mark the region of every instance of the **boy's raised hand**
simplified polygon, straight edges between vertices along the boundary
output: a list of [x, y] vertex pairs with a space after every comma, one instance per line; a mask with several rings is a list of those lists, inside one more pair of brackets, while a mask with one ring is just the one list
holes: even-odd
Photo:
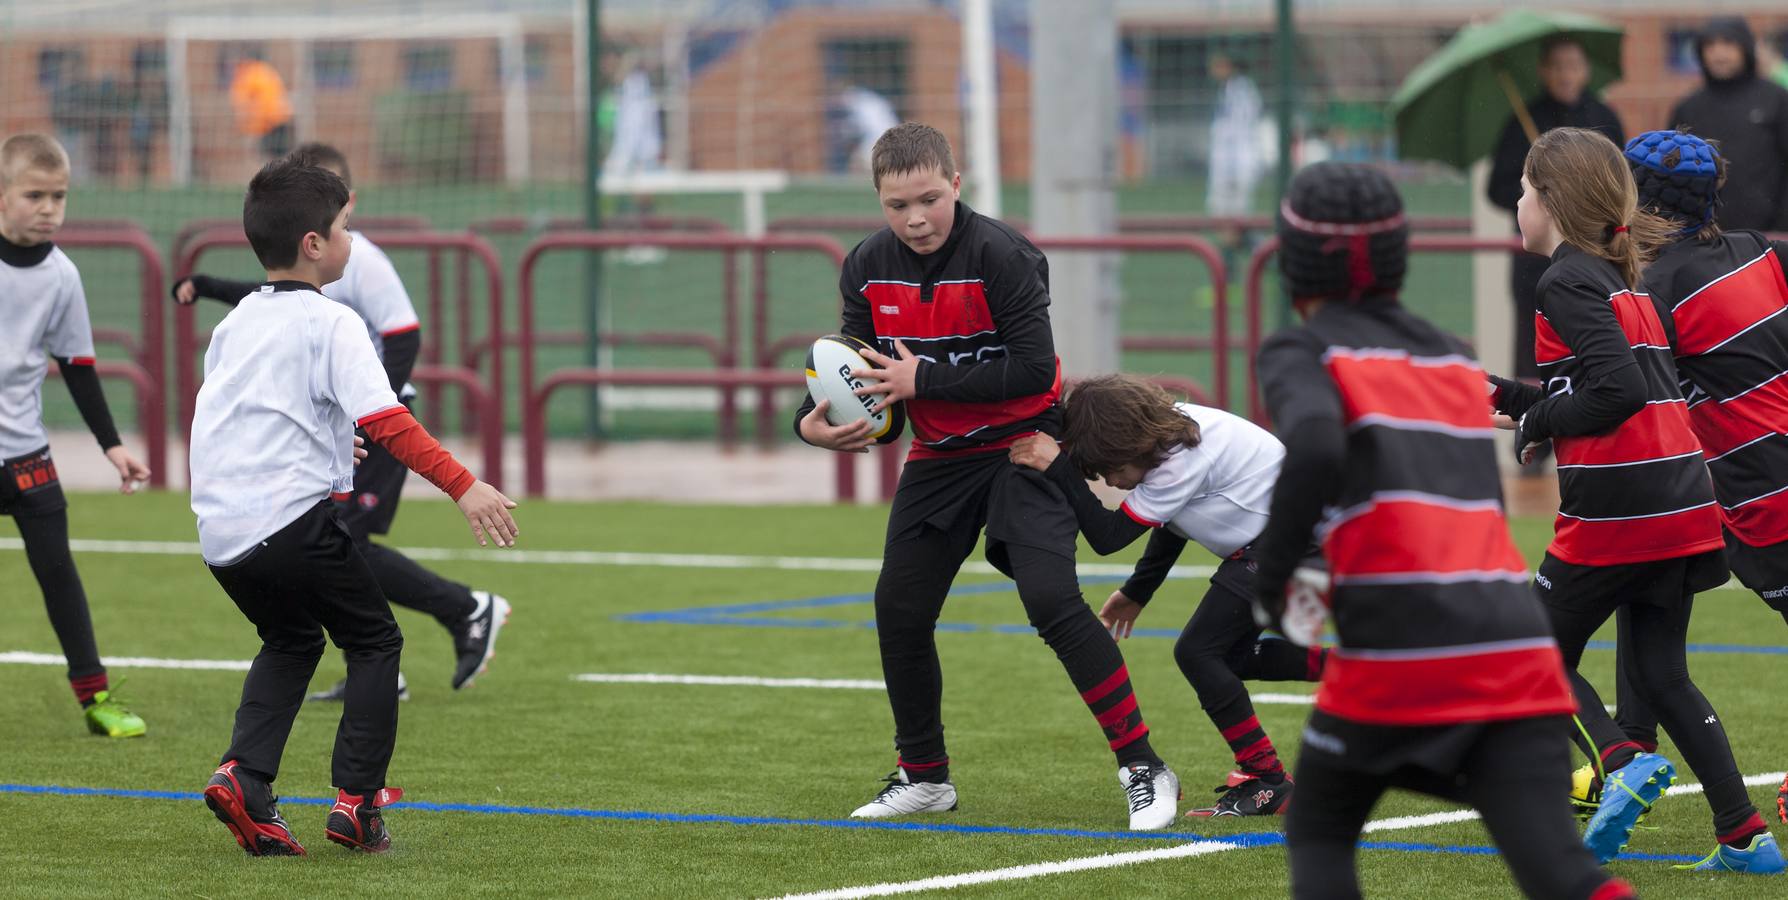
[[191, 276], [177, 282], [173, 289], [173, 295], [177, 303], [181, 305], [190, 305], [197, 301], [196, 287]]
[[106, 450], [104, 455], [114, 466], [121, 479], [120, 493], [132, 494], [141, 489], [151, 476], [151, 470], [129, 453], [121, 444]]
[[832, 426], [825, 415], [830, 405], [828, 400], [820, 399], [813, 410], [800, 421], [800, 434], [808, 443], [827, 449], [844, 452], [868, 452], [868, 448], [875, 442], [869, 435], [870, 425], [869, 420], [859, 420], [843, 426]]
[[855, 377], [875, 380], [854, 392], [857, 396], [882, 395], [872, 412], [878, 414], [894, 403], [910, 399], [916, 395], [916, 374], [920, 360], [907, 349], [902, 341], [896, 340], [895, 345], [899, 359], [886, 356], [873, 349], [865, 348], [859, 355], [879, 368], [853, 370], [851, 374]]
[[519, 529], [508, 511], [518, 505], [489, 484], [480, 480], [464, 493], [457, 502], [480, 545], [487, 546], [486, 535], [500, 547], [512, 547]]
[[1046, 471], [1059, 455], [1059, 444], [1052, 438], [1040, 432], [1023, 437], [1013, 444], [1009, 450], [1009, 458], [1012, 463], [1028, 467], [1040, 472]]

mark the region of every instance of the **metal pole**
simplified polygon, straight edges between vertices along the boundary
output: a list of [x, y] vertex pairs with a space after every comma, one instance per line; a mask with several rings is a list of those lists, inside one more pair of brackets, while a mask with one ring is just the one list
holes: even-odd
[[1001, 178], [997, 124], [996, 74], [991, 0], [964, 0], [962, 11], [963, 41], [963, 63], [967, 83], [968, 115], [967, 156], [974, 188], [974, 207], [980, 213], [997, 218], [1001, 215]]
[[[586, 86], [584, 224], [589, 231], [599, 230], [601, 226], [601, 201], [600, 182], [602, 158], [599, 112], [603, 82], [600, 14], [601, 0], [586, 0], [585, 39]], [[600, 364], [601, 358], [600, 286], [602, 271], [602, 250], [592, 250], [585, 253], [585, 296], [586, 363], [593, 368]], [[586, 436], [594, 440], [602, 437], [600, 387], [592, 387], [587, 394]]]
[[[1034, 0], [1030, 7], [1032, 61], [1031, 184], [1033, 226], [1039, 236], [1114, 235], [1118, 117], [1116, 0]], [[1073, 377], [1117, 371], [1119, 363], [1119, 287], [1115, 254], [1074, 252], [1056, 254], [1049, 262], [1051, 313], [1057, 350], [1066, 373]]]
[[[1293, 0], [1276, 0], [1275, 76], [1278, 83], [1276, 110], [1278, 137], [1278, 160], [1276, 189], [1272, 209], [1277, 209], [1286, 195], [1293, 172], [1293, 130], [1295, 118], [1296, 86], [1296, 32], [1293, 17]], [[1282, 327], [1291, 324], [1293, 313], [1288, 299], [1282, 300], [1278, 319]]]

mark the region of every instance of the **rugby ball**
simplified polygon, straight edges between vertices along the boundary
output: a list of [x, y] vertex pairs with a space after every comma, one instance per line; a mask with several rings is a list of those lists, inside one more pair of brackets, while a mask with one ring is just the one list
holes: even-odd
[[827, 420], [834, 426], [844, 426], [860, 420], [870, 421], [870, 435], [879, 443], [888, 443], [899, 438], [905, 427], [905, 416], [901, 403], [894, 403], [880, 413], [870, 413], [879, 396], [856, 396], [855, 390], [877, 379], [853, 376], [851, 372], [874, 368], [859, 353], [868, 346], [858, 340], [838, 335], [827, 335], [814, 341], [806, 358], [805, 373], [810, 394], [814, 401], [828, 400]]

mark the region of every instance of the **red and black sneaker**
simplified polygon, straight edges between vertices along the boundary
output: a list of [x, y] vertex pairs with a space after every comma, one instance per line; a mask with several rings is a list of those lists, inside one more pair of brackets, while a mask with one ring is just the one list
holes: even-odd
[[244, 850], [252, 856], [281, 856], [304, 855], [305, 851], [297, 842], [277, 809], [277, 797], [273, 795], [269, 784], [241, 769], [237, 761], [231, 760], [221, 765], [214, 773], [203, 792], [206, 804], [220, 821], [224, 823]]
[[399, 801], [403, 793], [400, 788], [386, 787], [370, 795], [353, 794], [341, 789], [328, 817], [326, 831], [328, 839], [350, 849], [373, 853], [382, 853], [391, 847], [390, 834], [382, 819], [381, 809]]
[[1220, 796], [1213, 806], [1187, 811], [1186, 817], [1230, 817], [1283, 815], [1290, 800], [1294, 783], [1289, 777], [1269, 778], [1254, 777], [1237, 784], [1228, 784], [1214, 789]]

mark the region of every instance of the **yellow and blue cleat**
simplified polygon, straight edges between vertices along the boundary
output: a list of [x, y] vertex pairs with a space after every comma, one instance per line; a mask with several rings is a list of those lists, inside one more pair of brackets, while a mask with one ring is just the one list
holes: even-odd
[[1765, 875], [1782, 875], [1786, 867], [1783, 856], [1773, 836], [1767, 833], [1755, 835], [1746, 849], [1736, 849], [1721, 843], [1710, 855], [1698, 863], [1676, 866], [1675, 869], [1708, 872], [1726, 872]]
[[1621, 769], [1610, 774], [1602, 787], [1600, 803], [1585, 829], [1584, 843], [1596, 856], [1598, 863], [1605, 864], [1625, 849], [1634, 828], [1675, 779], [1675, 770], [1668, 760], [1656, 753], [1640, 753]]

